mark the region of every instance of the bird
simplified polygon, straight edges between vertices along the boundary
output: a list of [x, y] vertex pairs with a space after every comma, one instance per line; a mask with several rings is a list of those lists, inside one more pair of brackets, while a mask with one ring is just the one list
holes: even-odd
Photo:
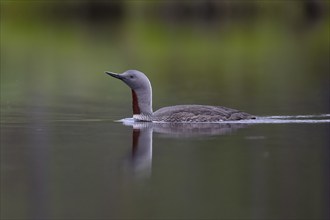
[[193, 104], [185, 105], [175, 105], [161, 108], [153, 113], [152, 106], [152, 89], [151, 84], [148, 78], [144, 73], [137, 70], [128, 70], [122, 73], [117, 73], [105, 71], [105, 73], [113, 77], [122, 81], [130, 87], [132, 92], [132, 101], [133, 117], [134, 121], [151, 122], [159, 122], [182, 123], [195, 123], [206, 122], [211, 123], [227, 121], [233, 121], [251, 119], [256, 119], [256, 116], [234, 109], [220, 106], [202, 105]]

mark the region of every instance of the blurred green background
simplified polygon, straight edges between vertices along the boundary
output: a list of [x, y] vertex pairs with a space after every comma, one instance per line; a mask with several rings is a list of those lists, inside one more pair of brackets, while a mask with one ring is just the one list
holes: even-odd
[[[131, 115], [129, 90], [120, 83], [104, 75], [104, 71], [122, 72], [128, 69], [137, 69], [147, 74], [152, 82], [154, 93], [154, 109], [167, 105], [188, 103], [222, 105], [240, 109], [259, 115], [298, 114], [313, 114], [329, 112], [329, 1], [140, 1], [5, 1], [1, 0], [1, 104], [2, 114], [14, 112], [17, 105], [23, 106], [43, 104], [48, 111], [60, 113], [75, 113], [89, 117], [94, 117], [95, 110], [100, 116], [115, 118]], [[116, 115], [109, 115], [110, 111]]]

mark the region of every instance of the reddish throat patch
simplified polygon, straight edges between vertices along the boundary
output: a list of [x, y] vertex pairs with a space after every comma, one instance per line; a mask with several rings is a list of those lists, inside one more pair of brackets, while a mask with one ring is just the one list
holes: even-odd
[[138, 100], [138, 98], [134, 90], [132, 90], [132, 103], [133, 111], [133, 115], [140, 114], [140, 110]]

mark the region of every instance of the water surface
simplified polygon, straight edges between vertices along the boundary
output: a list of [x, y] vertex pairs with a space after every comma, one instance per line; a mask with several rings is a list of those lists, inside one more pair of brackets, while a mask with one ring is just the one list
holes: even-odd
[[233, 218], [265, 219], [270, 218], [307, 218], [314, 219], [328, 217], [329, 194], [329, 116], [316, 119], [311, 123], [300, 122], [290, 123], [252, 123], [188, 124], [172, 124], [134, 123], [126, 126], [121, 123], [103, 119], [83, 119], [69, 120], [62, 114], [62, 119], [21, 121], [17, 118], [4, 119], [1, 129], [1, 140], [2, 208], [7, 216], [14, 218], [32, 218], [36, 219], [57, 218], [152, 218]]

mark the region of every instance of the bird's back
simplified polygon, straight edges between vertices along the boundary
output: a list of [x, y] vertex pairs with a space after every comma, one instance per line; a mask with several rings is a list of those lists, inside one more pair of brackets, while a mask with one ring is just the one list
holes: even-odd
[[220, 106], [198, 105], [177, 105], [175, 106], [171, 106], [162, 108], [153, 113], [153, 121], [174, 122], [216, 122], [234, 120], [250, 119], [254, 119], [256, 117], [249, 114], [241, 111]]

